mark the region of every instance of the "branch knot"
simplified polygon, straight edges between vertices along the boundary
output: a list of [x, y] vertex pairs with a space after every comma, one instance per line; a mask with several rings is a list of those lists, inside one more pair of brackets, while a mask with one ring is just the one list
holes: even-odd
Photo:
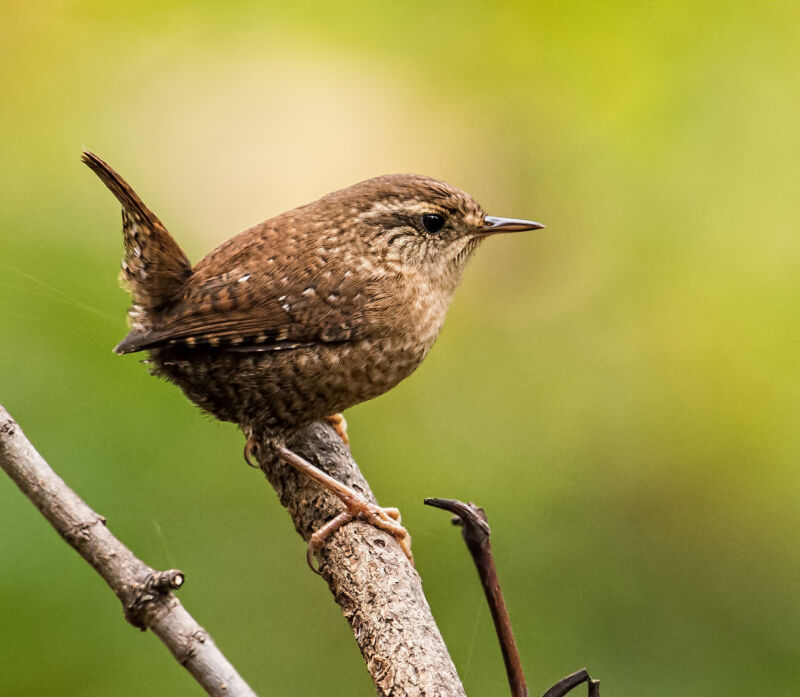
[[124, 605], [125, 616], [128, 622], [143, 631], [147, 628], [143, 617], [153, 604], [168, 596], [171, 591], [179, 589], [185, 581], [185, 576], [182, 571], [175, 569], [161, 571], [154, 570], [146, 576], [144, 582], [133, 590], [133, 596], [129, 603]]

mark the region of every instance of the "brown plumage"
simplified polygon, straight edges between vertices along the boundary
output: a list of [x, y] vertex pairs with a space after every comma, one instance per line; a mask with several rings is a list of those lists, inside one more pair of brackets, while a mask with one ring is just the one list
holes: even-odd
[[226, 241], [193, 267], [159, 220], [119, 176], [97, 156], [85, 151], [83, 159], [122, 203], [125, 252], [122, 273], [132, 294], [131, 331], [115, 349], [119, 353], [149, 350], [154, 372], [179, 385], [191, 400], [218, 418], [238, 423], [246, 430], [263, 427], [278, 435], [383, 393], [410, 374], [425, 357], [438, 334], [468, 258], [480, 241], [490, 233], [542, 227], [532, 222], [489, 218], [470, 196], [444, 182], [418, 175], [388, 175], [367, 180], [265, 221]]

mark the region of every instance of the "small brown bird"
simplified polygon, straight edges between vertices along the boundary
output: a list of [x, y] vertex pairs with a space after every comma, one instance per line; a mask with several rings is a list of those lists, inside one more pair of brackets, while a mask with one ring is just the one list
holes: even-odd
[[[364, 181], [262, 222], [224, 242], [194, 267], [160, 221], [115, 171], [93, 153], [83, 152], [83, 160], [121, 202], [125, 253], [121, 274], [131, 293], [130, 332], [114, 350], [120, 354], [149, 350], [153, 372], [177, 384], [190, 400], [217, 418], [239, 424], [245, 433], [270, 432], [278, 455], [335, 492], [347, 505], [338, 525], [360, 516], [395, 534], [410, 558], [410, 540], [394, 509], [381, 509], [323, 473], [282, 445], [288, 432], [333, 414], [384, 393], [413, 372], [427, 354], [438, 335], [468, 259], [482, 240], [493, 234], [543, 228], [538, 222], [489, 217], [469, 195], [442, 181], [419, 175], [386, 175]], [[312, 539], [309, 556], [319, 547], [333, 528]]]

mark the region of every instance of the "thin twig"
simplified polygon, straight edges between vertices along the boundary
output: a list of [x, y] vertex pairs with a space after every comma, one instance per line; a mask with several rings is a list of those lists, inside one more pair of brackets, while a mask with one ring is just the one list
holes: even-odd
[[471, 503], [467, 504], [454, 499], [427, 498], [425, 504], [446, 510], [458, 516], [453, 522], [461, 526], [462, 535], [471, 554], [479, 575], [491, 612], [502, 653], [512, 697], [529, 697], [524, 674], [510, 619], [499, 582], [490, 543], [490, 529], [483, 509]]
[[[452, 522], [461, 527], [463, 537], [477, 569], [491, 612], [504, 660], [512, 697], [528, 697], [528, 693], [519, 653], [515, 640], [512, 627], [499, 582], [490, 542], [490, 529], [485, 511], [473, 503], [466, 503], [452, 499], [428, 498], [424, 502], [428, 505], [446, 510], [456, 515]], [[543, 697], [562, 697], [585, 681], [588, 685], [588, 697], [599, 697], [599, 681], [591, 678], [586, 669], [581, 669], [559, 681], [544, 693]]]
[[571, 674], [560, 680], [544, 693], [543, 697], [562, 697], [582, 683], [587, 681], [588, 689], [588, 697], [599, 697], [599, 680], [592, 679], [585, 668]]
[[190, 615], [171, 591], [181, 587], [185, 580], [182, 572], [176, 570], [162, 571], [154, 570], [138, 558], [107, 529], [105, 519], [90, 508], [50, 467], [36, 450], [4, 408], [0, 405], [0, 465], [63, 538], [99, 573], [122, 602], [126, 620], [140, 629], [151, 629], [208, 694], [217, 697], [255, 697], [255, 694], [218, 649], [209, 635]]

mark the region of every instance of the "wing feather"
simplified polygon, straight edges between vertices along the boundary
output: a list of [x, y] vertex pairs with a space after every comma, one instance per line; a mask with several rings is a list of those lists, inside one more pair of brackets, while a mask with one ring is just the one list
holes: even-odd
[[350, 275], [317, 275], [312, 287], [306, 279], [299, 281], [286, 276], [248, 274], [244, 269], [237, 268], [220, 276], [204, 279], [195, 276], [188, 282], [181, 297], [164, 309], [150, 327], [135, 329], [114, 349], [118, 353], [128, 353], [169, 345], [207, 346], [240, 351], [255, 351], [286, 350], [319, 343], [336, 343], [354, 340], [366, 336], [368, 323], [366, 298], [370, 297], [369, 309], [380, 307], [380, 293], [369, 283], [353, 283]]

